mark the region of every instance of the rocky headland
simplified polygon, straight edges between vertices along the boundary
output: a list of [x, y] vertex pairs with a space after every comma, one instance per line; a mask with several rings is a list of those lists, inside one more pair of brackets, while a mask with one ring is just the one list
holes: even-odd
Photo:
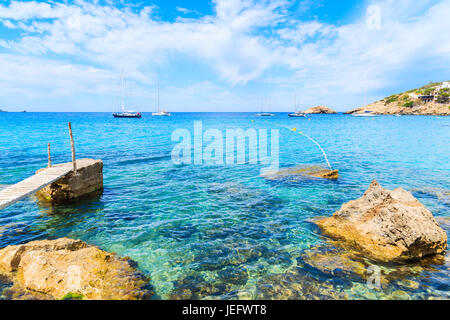
[[348, 111], [346, 114], [363, 113], [367, 111], [370, 111], [375, 114], [381, 114], [392, 115], [396, 114], [403, 115], [450, 115], [450, 82], [441, 82], [439, 83], [431, 83], [425, 86], [402, 93], [393, 95], [365, 106]]
[[337, 112], [325, 106], [318, 106], [310, 108], [303, 112], [306, 114], [337, 114]]
[[343, 245], [348, 245], [355, 248], [374, 259], [386, 262], [397, 262], [417, 260], [429, 256], [442, 254], [447, 248], [447, 235], [434, 218], [431, 212], [427, 209], [410, 193], [401, 188], [391, 191], [383, 188], [374, 180], [362, 197], [344, 204], [332, 217], [325, 218], [315, 221], [324, 234], [338, 240]]
[[149, 280], [146, 276], [136, 269], [136, 263], [128, 258], [121, 258], [112, 253], [105, 252], [80, 240], [74, 240], [66, 238], [62, 238], [55, 240], [32, 241], [26, 244], [9, 246], [0, 250], [0, 281], [11, 283], [10, 288], [4, 290], [3, 295], [10, 299], [56, 299], [122, 300], [149, 299], [153, 294], [149, 286]]

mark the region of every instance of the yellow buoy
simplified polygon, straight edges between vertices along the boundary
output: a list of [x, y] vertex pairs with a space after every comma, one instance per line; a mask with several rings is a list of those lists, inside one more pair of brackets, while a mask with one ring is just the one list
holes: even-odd
[[292, 131], [296, 131], [298, 129], [294, 128], [293, 127]]

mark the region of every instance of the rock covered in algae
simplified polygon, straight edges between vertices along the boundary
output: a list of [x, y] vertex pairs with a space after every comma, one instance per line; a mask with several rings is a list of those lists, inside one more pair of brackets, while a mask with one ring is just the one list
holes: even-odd
[[23, 290], [28, 294], [36, 293], [35, 298], [61, 299], [69, 295], [80, 298], [96, 300], [101, 299], [143, 299], [150, 298], [152, 294], [148, 287], [149, 279], [135, 269], [135, 263], [128, 258], [121, 258], [78, 240], [62, 238], [55, 240], [32, 241], [26, 244], [9, 246], [0, 250], [0, 272], [10, 276], [16, 290]]
[[327, 169], [320, 166], [309, 166], [311, 167], [295, 166], [297, 167], [285, 168], [278, 170], [269, 170], [263, 173], [261, 176], [269, 180], [291, 179], [295, 179], [297, 177], [314, 177], [334, 180], [339, 178], [339, 171], [335, 170]]
[[331, 217], [318, 220], [317, 223], [324, 233], [332, 237], [342, 239], [347, 243], [355, 246], [375, 259], [386, 261], [402, 261], [419, 259], [429, 255], [440, 254], [444, 252], [447, 246], [447, 235], [434, 218], [431, 212], [424, 207], [421, 203], [408, 192], [401, 188], [396, 189], [392, 191], [384, 189], [374, 180], [361, 198], [346, 203]]
[[330, 179], [334, 180], [339, 178], [339, 171], [337, 170], [332, 170], [322, 169], [324, 170], [320, 170], [313, 172], [312, 172], [308, 174], [314, 177], [322, 178], [326, 179]]

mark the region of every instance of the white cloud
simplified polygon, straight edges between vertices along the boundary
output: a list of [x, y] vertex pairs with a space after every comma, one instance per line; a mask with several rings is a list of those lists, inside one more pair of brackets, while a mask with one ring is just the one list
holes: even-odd
[[[341, 26], [328, 25], [316, 22], [306, 23], [299, 21], [295, 28], [283, 29], [279, 30], [280, 38], [290, 41], [290, 45], [280, 48], [278, 60], [284, 59], [291, 69], [297, 71], [296, 79], [305, 84], [305, 95], [312, 93], [321, 92], [331, 95], [338, 100], [338, 96], [363, 94], [365, 89], [374, 90], [388, 87], [394, 84], [392, 74], [399, 71], [410, 72], [412, 68], [420, 70], [424, 61], [430, 64], [435, 64], [433, 68], [449, 69], [450, 57], [449, 45], [450, 39], [450, 33], [443, 30], [450, 30], [450, 19], [446, 18], [450, 16], [450, 1], [442, 1], [428, 8], [424, 7], [425, 3], [429, 5], [430, 1], [422, 1], [414, 2], [414, 10], [410, 9], [411, 1], [403, 0], [394, 2], [389, 0], [379, 2], [382, 20], [380, 29], [368, 29], [366, 23], [366, 15], [353, 23]], [[423, 79], [422, 84], [426, 83], [432, 79]]]
[[[44, 84], [26, 82], [45, 77], [47, 69], [51, 71], [48, 84], [63, 93], [64, 77], [71, 81], [66, 93], [96, 90], [100, 86], [89, 82], [77, 84], [84, 77], [98, 83], [110, 82], [113, 75], [124, 69], [133, 81], [149, 86], [154, 82], [156, 70], [180, 57], [204, 63], [217, 73], [220, 79], [231, 85], [244, 85], [251, 81], [263, 81], [277, 86], [273, 90], [280, 99], [288, 92], [295, 90], [310, 104], [344, 102], [349, 95], [358, 96], [366, 89], [370, 91], [385, 88], [393, 83], [395, 73], [422, 67], [424, 62], [439, 63], [448, 70], [450, 63], [450, 18], [450, 0], [383, 0], [369, 3], [379, 6], [381, 14], [381, 29], [367, 29], [365, 11], [351, 23], [342, 25], [313, 21], [293, 20], [289, 12], [291, 1], [214, 0], [215, 15], [167, 22], [153, 17], [153, 7], [120, 9], [110, 6], [104, 6], [80, 0], [73, 4], [11, 1], [10, 5], [0, 5], [0, 22], [8, 28], [22, 31], [21, 36], [13, 40], [0, 39], [0, 46], [10, 53], [0, 57], [1, 66], [10, 69], [10, 74], [3, 75], [0, 80], [21, 87], [37, 88]], [[202, 82], [202, 89], [211, 91], [211, 96], [219, 96], [218, 89], [228, 91], [222, 86], [206, 86]], [[279, 76], [272, 72], [280, 68], [286, 71]], [[178, 7], [177, 11], [187, 13], [188, 9]], [[22, 64], [33, 71], [26, 72], [21, 68]], [[12, 77], [18, 81], [8, 81]], [[110, 86], [104, 85], [102, 91]]]
[[27, 95], [28, 98], [50, 96], [63, 96], [69, 93], [85, 93], [96, 94], [109, 93], [117, 81], [116, 75], [107, 70], [70, 63], [58, 62], [49, 59], [35, 58], [25, 56], [6, 54], [0, 54], [0, 83], [3, 92], [2, 96], [10, 96], [18, 94]]
[[[178, 53], [192, 56], [203, 59], [219, 72], [221, 77], [233, 83], [245, 83], [260, 75], [263, 70], [269, 66], [267, 59], [270, 54], [258, 38], [251, 35], [252, 29], [273, 23], [280, 16], [274, 11], [285, 3], [253, 6], [251, 1], [222, 1], [217, 1], [217, 16], [200, 18], [196, 21], [170, 23], [153, 20], [148, 8], [136, 13], [128, 9], [120, 10], [115, 8], [97, 6], [81, 1], [79, 5], [67, 5], [61, 4], [53, 6], [33, 3], [12, 2], [11, 7], [0, 7], [0, 18], [14, 20], [30, 20], [22, 27], [31, 33], [16, 41], [9, 41], [8, 46], [23, 54], [39, 54], [52, 53], [82, 57], [112, 68], [131, 70], [134, 76], [144, 78], [138, 71], [152, 64], [164, 61], [167, 55]], [[33, 20], [41, 17], [54, 18], [53, 22]]]
[[295, 28], [287, 28], [279, 30], [278, 33], [281, 39], [289, 41], [293, 44], [300, 45], [304, 43], [309, 40], [314, 40], [318, 37], [328, 37], [332, 36], [336, 28], [333, 26], [314, 21], [312, 22], [301, 22], [297, 24]]
[[177, 11], [182, 13], [185, 14], [192, 14], [201, 15], [201, 13], [199, 11], [195, 10], [188, 9], [183, 7], [176, 7], [176, 9]]

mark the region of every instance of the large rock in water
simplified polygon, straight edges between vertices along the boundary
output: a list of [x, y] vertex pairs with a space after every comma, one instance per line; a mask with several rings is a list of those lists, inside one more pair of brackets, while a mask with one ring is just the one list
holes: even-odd
[[332, 237], [342, 239], [376, 259], [384, 261], [401, 261], [418, 259], [430, 255], [443, 253], [447, 245], [447, 235], [434, 218], [431, 212], [424, 207], [421, 203], [408, 192], [401, 188], [396, 189], [392, 191], [384, 189], [374, 180], [368, 189], [362, 197], [344, 204], [332, 217], [322, 219], [316, 222], [324, 233]]
[[337, 112], [325, 106], [318, 106], [310, 108], [307, 110], [303, 112], [306, 114], [337, 114]]
[[55, 240], [34, 241], [23, 245], [9, 246], [0, 250], [0, 272], [13, 279], [14, 285], [18, 288], [22, 288], [31, 293], [35, 292], [47, 298], [60, 299], [68, 295], [73, 295], [85, 299], [144, 299], [149, 298], [153, 295], [147, 288], [149, 280], [141, 273], [134, 268], [135, 263], [128, 258], [121, 258], [78, 240], [63, 238]]

